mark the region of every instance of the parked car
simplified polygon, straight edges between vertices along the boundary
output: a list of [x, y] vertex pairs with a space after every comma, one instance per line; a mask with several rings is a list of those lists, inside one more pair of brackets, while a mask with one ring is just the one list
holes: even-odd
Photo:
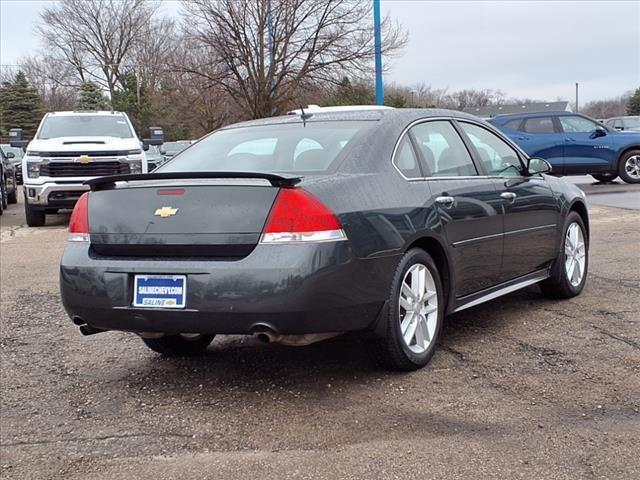
[[162, 153], [166, 162], [176, 155], [184, 150], [192, 144], [192, 140], [181, 140], [179, 141], [167, 142], [163, 144], [160, 148], [161, 153]]
[[549, 297], [571, 298], [583, 291], [588, 267], [589, 222], [584, 194], [578, 188], [550, 175], [547, 161], [529, 157], [488, 123], [466, 114], [442, 110], [397, 110], [353, 111], [284, 116], [232, 125], [215, 131], [151, 174], [112, 176], [89, 180], [91, 191], [83, 195], [73, 211], [60, 274], [63, 307], [85, 335], [114, 329], [136, 332], [151, 349], [165, 355], [195, 354], [205, 349], [217, 334], [256, 334], [269, 341], [295, 345], [306, 344], [348, 331], [357, 331], [375, 358], [386, 367], [408, 371], [424, 366], [434, 353], [445, 315], [466, 309], [537, 282]]
[[0, 160], [2, 164], [2, 178], [3, 192], [1, 200], [5, 209], [7, 208], [7, 204], [14, 204], [18, 202], [17, 193], [17, 184], [14, 166], [12, 162], [13, 155], [10, 151], [6, 154], [0, 148]]
[[22, 168], [21, 164], [24, 153], [23, 148], [13, 147], [8, 144], [0, 144], [0, 149], [10, 160], [13, 165], [15, 173], [16, 180], [18, 185], [23, 185]]
[[144, 152], [147, 161], [148, 171], [151, 172], [153, 171], [165, 162], [164, 156], [162, 154], [160, 150], [161, 147], [158, 145], [150, 145], [148, 150]]
[[[72, 208], [80, 195], [88, 189], [84, 181], [99, 176], [121, 173], [147, 173], [147, 164], [142, 145], [162, 144], [162, 129], [151, 127], [151, 138], [140, 142], [126, 113], [110, 111], [91, 112], [52, 112], [45, 114], [34, 137], [28, 144], [23, 159], [25, 209], [26, 223], [31, 227], [44, 225], [47, 213], [54, 213], [63, 208]], [[21, 147], [25, 142], [20, 129], [12, 129], [11, 146]]]
[[623, 116], [621, 117], [613, 117], [605, 120], [604, 124], [613, 129], [620, 131], [633, 131], [640, 132], [640, 116]]
[[500, 129], [530, 155], [546, 159], [552, 165], [554, 174], [566, 175], [583, 174], [590, 174], [599, 181], [610, 181], [619, 176], [627, 183], [640, 183], [640, 133], [619, 132], [588, 117], [570, 112], [538, 113], [498, 116], [489, 121]]

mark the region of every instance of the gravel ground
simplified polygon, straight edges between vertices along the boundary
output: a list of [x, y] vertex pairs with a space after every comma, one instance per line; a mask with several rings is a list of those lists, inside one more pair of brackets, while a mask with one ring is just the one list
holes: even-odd
[[449, 317], [437, 355], [426, 369], [408, 374], [391, 374], [372, 368], [356, 338], [346, 336], [301, 349], [264, 345], [252, 338], [228, 337], [217, 339], [202, 358], [166, 360], [146, 349], [136, 336], [115, 332], [83, 338], [65, 315], [59, 299], [57, 269], [65, 238], [65, 216], [50, 217], [46, 229], [21, 228], [19, 216], [4, 216], [1, 230], [1, 328], [0, 335], [1, 383], [0, 476], [4, 479], [197, 479], [380, 478], [550, 478], [640, 478], [640, 266], [638, 258], [640, 212], [592, 206], [591, 266], [587, 287], [581, 296], [568, 301], [546, 301], [535, 286]]

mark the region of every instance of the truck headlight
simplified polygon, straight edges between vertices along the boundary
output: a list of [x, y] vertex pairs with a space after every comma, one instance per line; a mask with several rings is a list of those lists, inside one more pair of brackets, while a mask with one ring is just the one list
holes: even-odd
[[38, 178], [40, 175], [40, 163], [38, 162], [27, 162], [27, 174], [29, 178]]
[[129, 155], [140, 155], [144, 152], [140, 149], [132, 149], [134, 150], [130, 150], [126, 153]]
[[142, 161], [140, 160], [135, 160], [133, 161], [129, 161], [130, 171], [132, 173], [142, 173]]

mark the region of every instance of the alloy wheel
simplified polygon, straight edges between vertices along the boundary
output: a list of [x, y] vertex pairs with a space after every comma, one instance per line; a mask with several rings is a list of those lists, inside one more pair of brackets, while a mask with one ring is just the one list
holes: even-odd
[[399, 317], [401, 333], [405, 344], [411, 351], [417, 354], [424, 353], [429, 347], [436, 332], [438, 313], [438, 299], [435, 280], [428, 268], [424, 264], [413, 264], [406, 273], [402, 282], [399, 297]]
[[640, 155], [633, 155], [628, 158], [625, 163], [625, 170], [628, 175], [632, 178], [636, 180], [640, 180]]
[[583, 232], [579, 224], [575, 222], [570, 224], [567, 230], [565, 241], [565, 271], [568, 279], [572, 286], [577, 287], [582, 281], [584, 275], [586, 260], [586, 246]]

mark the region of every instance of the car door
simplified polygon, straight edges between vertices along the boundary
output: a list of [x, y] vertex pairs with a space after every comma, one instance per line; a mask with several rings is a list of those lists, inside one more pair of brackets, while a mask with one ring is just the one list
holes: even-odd
[[483, 126], [471, 122], [459, 121], [459, 125], [466, 135], [481, 162], [485, 173], [490, 176], [502, 201], [501, 208], [504, 213], [504, 248], [501, 281], [507, 281], [547, 267], [555, 258], [558, 252], [560, 207], [551, 189], [542, 175], [526, 176], [522, 157], [518, 152], [502, 138]]
[[577, 115], [558, 115], [558, 119], [564, 135], [564, 168], [563, 173], [568, 174], [593, 173], [611, 170], [611, 166], [616, 154], [614, 148], [612, 136], [608, 134], [602, 125], [585, 117]]
[[468, 295], [496, 284], [499, 280], [502, 258], [502, 222], [501, 200], [491, 179], [480, 175], [471, 155], [450, 120], [431, 120], [414, 125], [409, 132], [423, 162], [431, 197], [429, 203], [436, 206], [442, 230], [451, 254], [455, 293], [457, 297]]
[[536, 116], [527, 118], [523, 121], [517, 136], [510, 138], [516, 142], [528, 155], [542, 158], [548, 161], [552, 166], [555, 173], [563, 173], [564, 167], [564, 136], [558, 124], [554, 120], [552, 116]]

